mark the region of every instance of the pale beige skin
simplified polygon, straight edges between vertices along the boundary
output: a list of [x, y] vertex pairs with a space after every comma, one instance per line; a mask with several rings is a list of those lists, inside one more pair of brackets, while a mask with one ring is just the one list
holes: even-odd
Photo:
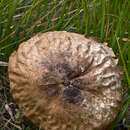
[[[63, 31], [54, 31], [36, 35], [29, 40], [25, 42], [20, 45], [17, 51], [13, 52], [9, 59], [9, 65], [8, 69], [10, 82], [10, 87], [13, 93], [13, 97], [21, 110], [23, 111], [24, 115], [30, 119], [35, 125], [46, 130], [75, 130], [79, 125], [79, 130], [109, 130], [114, 120], [116, 119], [117, 115], [121, 109], [122, 99], [122, 94], [121, 79], [120, 70], [117, 66], [118, 61], [114, 58], [115, 56], [111, 48], [107, 47], [107, 45], [99, 43], [94, 40], [85, 38], [83, 35], [76, 34]], [[71, 98], [72, 102], [66, 99], [65, 90], [70, 91], [70, 88], [74, 88], [75, 92], [69, 92], [71, 93], [78, 94]]]

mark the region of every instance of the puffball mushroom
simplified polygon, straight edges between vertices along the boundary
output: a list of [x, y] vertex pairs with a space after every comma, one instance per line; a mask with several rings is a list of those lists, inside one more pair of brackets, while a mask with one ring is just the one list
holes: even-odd
[[10, 87], [13, 93], [13, 97], [21, 110], [23, 111], [24, 115], [30, 119], [35, 125], [45, 130], [75, 130], [78, 126], [80, 130], [110, 130], [113, 122], [116, 118], [118, 114], [121, 109], [122, 103], [122, 98], [121, 75], [120, 70], [117, 64], [117, 60], [111, 48], [109, 48], [106, 44], [102, 44], [91, 38], [86, 38], [82, 35], [74, 33], [63, 31], [55, 31], [36, 35], [27, 41], [20, 44], [18, 50], [13, 52], [9, 59], [8, 71], [10, 82]]

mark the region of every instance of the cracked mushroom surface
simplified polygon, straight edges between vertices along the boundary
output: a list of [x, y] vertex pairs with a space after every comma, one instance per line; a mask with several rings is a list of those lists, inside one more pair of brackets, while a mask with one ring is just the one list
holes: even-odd
[[80, 130], [110, 130], [113, 122], [116, 119], [117, 115], [121, 109], [122, 103], [122, 98], [121, 75], [120, 70], [117, 66], [118, 61], [115, 56], [111, 48], [109, 48], [106, 44], [102, 44], [91, 38], [86, 38], [82, 35], [74, 33], [63, 31], [55, 31], [36, 35], [27, 41], [20, 44], [18, 50], [13, 52], [9, 59], [9, 65], [8, 70], [10, 82], [10, 87], [13, 93], [13, 97], [21, 110], [23, 111], [24, 115], [30, 119], [36, 126], [45, 130], [75, 130], [78, 126]]

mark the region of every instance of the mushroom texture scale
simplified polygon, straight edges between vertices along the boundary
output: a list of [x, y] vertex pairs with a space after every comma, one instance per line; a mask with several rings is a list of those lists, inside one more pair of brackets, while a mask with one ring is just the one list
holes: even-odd
[[115, 56], [111, 48], [109, 48], [106, 44], [102, 44], [97, 41], [90, 38], [86, 38], [82, 35], [74, 33], [63, 31], [56, 31], [52, 32], [47, 32], [43, 34], [39, 34], [33, 37], [27, 41], [20, 44], [18, 50], [13, 52], [9, 59], [8, 71], [10, 82], [10, 87], [12, 91], [14, 99], [26, 117], [30, 119], [36, 126], [44, 130], [76, 130], [78, 127], [78, 130], [110, 130], [113, 123], [122, 107], [122, 103], [121, 70], [117, 65], [118, 61]]

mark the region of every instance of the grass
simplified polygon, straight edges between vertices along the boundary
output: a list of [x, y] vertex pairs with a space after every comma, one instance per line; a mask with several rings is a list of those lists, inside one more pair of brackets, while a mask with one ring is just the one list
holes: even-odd
[[[100, 42], [107, 42], [108, 46], [112, 47], [112, 48], [116, 55], [119, 60], [119, 66], [123, 66], [125, 73], [125, 77], [122, 83], [124, 90], [124, 102], [122, 110], [119, 115], [113, 126], [113, 130], [116, 130], [122, 120], [126, 120], [125, 121], [124, 125], [130, 129], [130, 119], [129, 114], [127, 110], [130, 105], [130, 34], [129, 36], [130, 28], [130, 17], [129, 13], [130, 1], [128, 0], [73, 0], [75, 1], [69, 0], [33, 0], [0, 0], [0, 61], [7, 62], [10, 55], [13, 51], [17, 49], [20, 43], [27, 40], [32, 36], [40, 32], [43, 32], [57, 30], [64, 30], [78, 33], [83, 34], [87, 37], [92, 36], [96, 37], [102, 41]], [[18, 129], [27, 130], [36, 130], [39, 128], [35, 128], [22, 114], [16, 105], [11, 96], [9, 86], [9, 82], [7, 76], [7, 68], [1, 65], [0, 68], [0, 129], [5, 130], [14, 130]], [[13, 111], [11, 116], [8, 111]], [[8, 109], [4, 107], [8, 104]]]

